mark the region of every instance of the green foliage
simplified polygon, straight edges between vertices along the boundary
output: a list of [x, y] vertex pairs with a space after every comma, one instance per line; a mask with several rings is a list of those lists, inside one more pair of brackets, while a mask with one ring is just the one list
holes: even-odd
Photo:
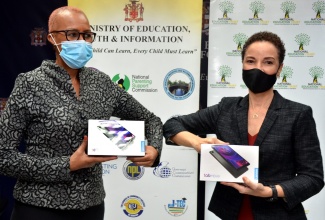
[[310, 39], [310, 38], [307, 34], [303, 33], [299, 34], [295, 36], [295, 41], [296, 41], [298, 45], [309, 45]]
[[315, 66], [309, 69], [309, 73], [313, 78], [317, 77], [315, 78], [323, 78], [324, 72], [323, 68], [322, 68], [318, 66]]
[[248, 38], [247, 35], [246, 35], [243, 33], [239, 33], [235, 35], [234, 34], [233, 41], [237, 44], [237, 48], [241, 50], [242, 48], [241, 46], [245, 43]]
[[232, 71], [230, 67], [226, 65], [223, 65], [219, 67], [219, 76], [221, 76], [223, 78], [231, 76]]
[[292, 78], [291, 77], [293, 73], [293, 72], [292, 68], [288, 66], [284, 66], [282, 69], [280, 77], [281, 75], [282, 79], [282, 83], [286, 83], [288, 78]]
[[190, 83], [180, 80], [176, 80], [172, 82], [173, 81], [168, 80], [168, 85], [171, 86], [179, 85], [177, 86], [182, 85], [187, 85]]
[[318, 2], [314, 2], [313, 5], [312, 9], [316, 12], [317, 16], [316, 14], [316, 17], [320, 18], [320, 14], [322, 14], [325, 10], [325, 2], [323, 1], [316, 1]]
[[289, 18], [289, 14], [290, 14], [294, 13], [296, 8], [296, 4], [294, 2], [290, 1], [285, 1], [287, 2], [283, 2], [281, 5], [281, 9]]
[[220, 10], [224, 13], [232, 13], [234, 8], [234, 6], [232, 2], [228, 1], [222, 1], [224, 2], [220, 2], [219, 7]]
[[285, 66], [282, 68], [281, 75], [280, 75], [283, 79], [284, 77], [287, 78], [291, 78], [293, 74], [293, 70], [292, 68], [288, 66]]
[[255, 14], [262, 13], [264, 12], [265, 6], [261, 1], [255, 1], [251, 3], [250, 6], [251, 11]]

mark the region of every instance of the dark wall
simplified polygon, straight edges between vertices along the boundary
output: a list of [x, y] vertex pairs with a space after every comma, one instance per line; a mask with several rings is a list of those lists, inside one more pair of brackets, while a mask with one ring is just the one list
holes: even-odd
[[[1, 15], [1, 29], [0, 40], [1, 44], [0, 75], [0, 97], [8, 97], [13, 87], [15, 78], [19, 73], [31, 70], [39, 66], [44, 58], [54, 58], [54, 54], [50, 45], [46, 41], [46, 36], [48, 28], [47, 22], [50, 14], [54, 9], [67, 4], [67, 0], [57, 0], [53, 1], [35, 0], [24, 1], [20, 0], [3, 0], [0, 7]], [[45, 45], [35, 43], [30, 36], [35, 30], [43, 30], [42, 34], [45, 36]]]
[[[46, 38], [48, 27], [47, 23], [50, 13], [56, 8], [67, 5], [67, 0], [44, 1], [45, 0], [30, 0], [26, 1], [20, 0], [3, 0], [0, 7], [1, 21], [0, 25], [1, 29], [0, 40], [0, 51], [1, 55], [0, 64], [0, 94], [1, 108], [12, 91], [15, 79], [19, 73], [26, 72], [39, 66], [43, 59], [55, 59], [52, 47], [46, 42]], [[16, 180], [11, 178], [0, 175], [0, 220], [9, 220], [10, 218], [13, 202], [12, 191]], [[23, 151], [24, 146], [22, 144], [19, 150]], [[38, 35], [38, 39], [34, 37]]]

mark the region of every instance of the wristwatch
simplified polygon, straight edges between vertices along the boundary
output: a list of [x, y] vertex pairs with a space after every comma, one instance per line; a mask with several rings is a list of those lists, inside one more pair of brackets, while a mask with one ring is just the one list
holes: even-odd
[[276, 188], [275, 185], [269, 185], [269, 186], [272, 190], [272, 197], [265, 199], [269, 202], [272, 202], [277, 201], [278, 197], [278, 193]]

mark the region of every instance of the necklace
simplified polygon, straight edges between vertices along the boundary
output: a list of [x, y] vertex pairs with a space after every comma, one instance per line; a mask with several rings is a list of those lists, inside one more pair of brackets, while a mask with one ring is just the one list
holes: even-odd
[[261, 105], [258, 110], [259, 111], [255, 111], [255, 106], [254, 108], [252, 104], [252, 110], [254, 111], [252, 117], [254, 119], [258, 119], [260, 112], [260, 111], [262, 107]]
[[256, 111], [254, 114], [253, 112], [253, 117], [252, 115], [253, 119], [257, 119], [259, 117], [259, 113], [258, 115], [259, 111], [258, 113]]
[[252, 101], [250, 101], [251, 110], [253, 111], [252, 116], [253, 119], [258, 119], [260, 114], [260, 112], [263, 107], [267, 109], [271, 103], [271, 101], [269, 100], [272, 100], [273, 97], [271, 97], [271, 99], [267, 99], [257, 110], [255, 110], [255, 106], [252, 103]]

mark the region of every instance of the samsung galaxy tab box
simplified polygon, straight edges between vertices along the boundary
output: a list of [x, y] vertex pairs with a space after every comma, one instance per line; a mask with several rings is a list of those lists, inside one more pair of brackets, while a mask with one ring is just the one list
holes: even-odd
[[243, 182], [242, 177], [245, 176], [254, 182], [258, 182], [259, 148], [258, 146], [234, 145], [202, 144], [201, 147], [200, 174], [200, 180], [205, 181], [233, 182]]
[[88, 155], [94, 155], [103, 156], [107, 155], [128, 156], [144, 156], [146, 144], [144, 130], [144, 121], [138, 121], [116, 120], [88, 120], [88, 144], [87, 151]]

